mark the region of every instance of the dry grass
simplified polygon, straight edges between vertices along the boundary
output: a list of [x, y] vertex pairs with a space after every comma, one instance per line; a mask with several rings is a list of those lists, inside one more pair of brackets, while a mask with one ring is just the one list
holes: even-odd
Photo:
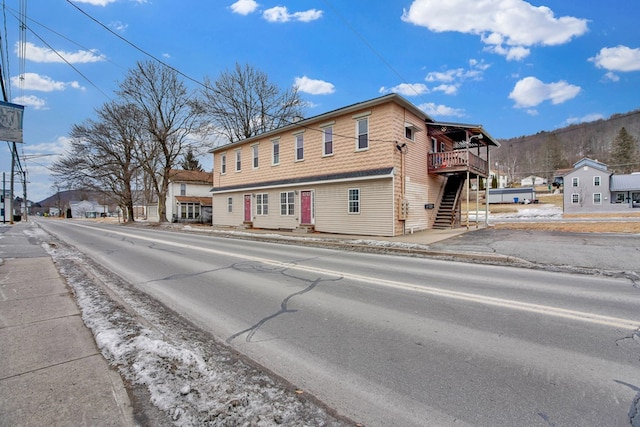
[[[591, 233], [621, 233], [640, 234], [640, 212], [633, 213], [595, 213], [573, 214], [563, 214], [563, 218], [568, 220], [567, 222], [559, 221], [528, 221], [494, 224], [495, 229], [530, 230]], [[525, 205], [509, 203], [505, 204], [493, 204], [489, 206], [490, 213], [496, 214], [505, 213], [515, 213]], [[551, 204], [563, 208], [563, 194], [538, 194], [539, 204]], [[472, 212], [476, 210], [476, 201], [470, 201], [468, 209]], [[606, 221], [607, 218], [628, 218], [629, 220]], [[479, 209], [482, 213], [485, 209], [485, 203], [479, 203]], [[462, 212], [466, 212], [466, 202], [462, 201]], [[535, 205], [526, 205], [529, 208], [535, 208]], [[581, 221], [571, 221], [578, 219]]]
[[566, 222], [550, 221], [548, 222], [525, 222], [503, 223], [496, 224], [492, 227], [496, 229], [527, 230], [549, 231], [566, 232], [589, 233], [619, 233], [640, 234], [640, 221], [628, 222], [580, 221], [582, 222]]

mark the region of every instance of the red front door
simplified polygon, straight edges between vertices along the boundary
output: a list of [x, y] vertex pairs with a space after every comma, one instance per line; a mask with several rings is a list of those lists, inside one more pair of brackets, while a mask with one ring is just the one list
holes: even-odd
[[251, 222], [252, 220], [252, 215], [251, 202], [252, 196], [249, 194], [245, 195], [244, 196], [244, 221], [247, 222]]
[[301, 224], [312, 224], [312, 193], [309, 189], [305, 191], [301, 191]]

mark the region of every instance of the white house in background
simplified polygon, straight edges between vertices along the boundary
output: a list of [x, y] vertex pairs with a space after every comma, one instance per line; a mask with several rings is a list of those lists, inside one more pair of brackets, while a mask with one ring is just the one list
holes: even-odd
[[169, 183], [166, 202], [166, 210], [167, 220], [173, 222], [192, 222], [211, 223], [212, 197], [210, 192], [213, 185], [213, 174], [209, 172], [178, 170], [170, 170]]
[[547, 179], [537, 176], [531, 175], [521, 179], [521, 187], [527, 187], [545, 185], [547, 184]]
[[[489, 184], [490, 182], [491, 186], [495, 177], [497, 182], [497, 187], [495, 188], [506, 188], [507, 186], [508, 181], [508, 177], [506, 174], [502, 174], [497, 170], [492, 169], [490, 171]], [[494, 188], [493, 186], [490, 188]]]
[[94, 201], [82, 200], [84, 201], [73, 201], [69, 203], [72, 218], [95, 218], [109, 215], [109, 205], [102, 205]]
[[607, 165], [591, 159], [584, 158], [574, 164], [574, 169], [564, 176], [564, 209], [565, 213], [588, 212], [624, 212], [634, 208], [640, 208], [640, 173], [616, 175], [609, 171]]

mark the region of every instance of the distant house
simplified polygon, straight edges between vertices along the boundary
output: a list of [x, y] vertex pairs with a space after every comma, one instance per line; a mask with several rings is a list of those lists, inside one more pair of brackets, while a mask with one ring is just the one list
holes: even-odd
[[524, 187], [539, 186], [548, 184], [547, 183], [547, 179], [537, 176], [531, 175], [522, 179], [521, 180], [521, 186]]
[[607, 165], [592, 159], [584, 158], [574, 164], [574, 169], [563, 177], [564, 185], [564, 211], [568, 213], [577, 212], [624, 212], [631, 208], [640, 208], [640, 174], [615, 175], [609, 171]]
[[[496, 188], [506, 188], [508, 184], [508, 178], [507, 174], [503, 173], [502, 173], [498, 170], [491, 169], [490, 171], [489, 184], [487, 187]], [[496, 179], [497, 187], [493, 187], [493, 182], [494, 178]]]
[[210, 191], [213, 184], [213, 176], [211, 172], [176, 170], [171, 170], [169, 176], [169, 184], [166, 202], [166, 210], [167, 220], [170, 221], [211, 223], [212, 219], [212, 199]]
[[73, 201], [69, 203], [69, 206], [72, 218], [95, 218], [109, 215], [109, 205], [102, 205], [94, 201], [82, 200], [84, 201]]

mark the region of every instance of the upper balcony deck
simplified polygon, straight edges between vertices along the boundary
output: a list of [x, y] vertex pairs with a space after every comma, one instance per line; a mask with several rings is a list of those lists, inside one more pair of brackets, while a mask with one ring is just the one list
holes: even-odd
[[432, 153], [428, 154], [428, 173], [435, 173], [439, 174], [469, 172], [474, 175], [486, 178], [489, 176], [489, 171], [488, 162], [482, 158], [472, 153], [466, 149], [458, 150]]

